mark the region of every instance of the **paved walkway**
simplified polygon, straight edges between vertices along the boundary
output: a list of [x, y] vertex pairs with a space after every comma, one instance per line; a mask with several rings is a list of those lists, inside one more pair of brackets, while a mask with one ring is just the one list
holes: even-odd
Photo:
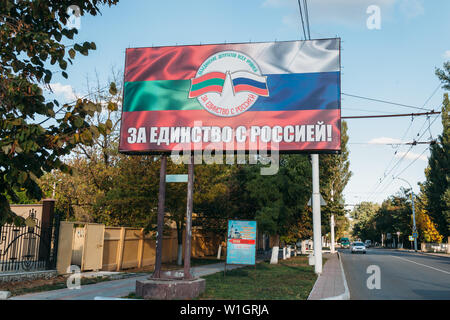
[[[92, 300], [97, 297], [110, 298], [118, 298], [126, 296], [135, 291], [136, 285], [136, 280], [146, 280], [152, 273], [147, 273], [139, 276], [118, 280], [101, 282], [96, 284], [84, 285], [79, 289], [62, 289], [43, 292], [35, 293], [12, 297], [11, 300]], [[223, 272], [224, 268], [224, 263], [205, 265], [191, 268], [192, 274], [197, 277], [213, 274], [219, 272]], [[230, 270], [242, 267], [240, 266], [232, 266], [228, 265], [226, 270]]]
[[317, 280], [307, 300], [337, 299], [348, 299], [348, 289], [346, 289], [346, 285], [344, 276], [341, 264], [337, 253], [335, 254], [324, 254], [323, 256], [328, 259], [323, 267], [322, 273]]

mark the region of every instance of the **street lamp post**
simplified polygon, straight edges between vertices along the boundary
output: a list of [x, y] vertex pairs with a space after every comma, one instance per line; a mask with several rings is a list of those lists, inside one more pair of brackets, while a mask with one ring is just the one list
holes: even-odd
[[[411, 190], [412, 205], [413, 223], [413, 232], [415, 233], [417, 232], [415, 216], [414, 196], [414, 193], [411, 185], [407, 180], [400, 178], [395, 178], [401, 180], [405, 182], [410, 186]], [[417, 251], [417, 237], [414, 237], [414, 249], [416, 253]]]

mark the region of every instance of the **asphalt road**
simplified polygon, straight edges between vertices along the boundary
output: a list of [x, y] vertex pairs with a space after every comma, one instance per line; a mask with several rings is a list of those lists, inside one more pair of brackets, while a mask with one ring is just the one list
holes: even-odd
[[[401, 252], [393, 250], [368, 248], [367, 254], [351, 254], [348, 249], [340, 249], [344, 271], [352, 300], [407, 300], [450, 300], [450, 257], [431, 256], [412, 252]], [[368, 278], [372, 276], [368, 284], [375, 284], [373, 276], [374, 272], [367, 273], [368, 266], [378, 266], [380, 273], [380, 289], [375, 288], [369, 289], [367, 284]]]

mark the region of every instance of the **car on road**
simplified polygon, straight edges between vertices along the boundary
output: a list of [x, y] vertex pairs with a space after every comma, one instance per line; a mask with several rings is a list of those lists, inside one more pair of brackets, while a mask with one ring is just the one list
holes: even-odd
[[365, 243], [366, 248], [368, 248], [372, 246], [372, 244], [371, 240], [366, 240]]
[[350, 249], [352, 254], [355, 253], [361, 253], [366, 254], [366, 247], [364, 243], [362, 242], [353, 242], [352, 244], [351, 242]]
[[340, 243], [342, 248], [349, 248], [350, 246], [350, 242], [349, 238], [344, 238], [346, 237], [340, 239]]

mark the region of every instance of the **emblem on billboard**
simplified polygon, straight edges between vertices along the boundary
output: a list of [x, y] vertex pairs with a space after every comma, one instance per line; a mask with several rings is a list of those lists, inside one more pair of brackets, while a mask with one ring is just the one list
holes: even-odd
[[269, 93], [267, 85], [267, 77], [262, 75], [258, 66], [255, 61], [245, 54], [235, 51], [225, 51], [214, 54], [205, 60], [198, 70], [195, 78], [191, 79], [191, 86], [189, 94], [189, 98], [196, 98], [205, 109], [213, 114], [223, 117], [229, 117], [238, 115], [248, 110], [255, 103], [259, 96], [268, 97]]

